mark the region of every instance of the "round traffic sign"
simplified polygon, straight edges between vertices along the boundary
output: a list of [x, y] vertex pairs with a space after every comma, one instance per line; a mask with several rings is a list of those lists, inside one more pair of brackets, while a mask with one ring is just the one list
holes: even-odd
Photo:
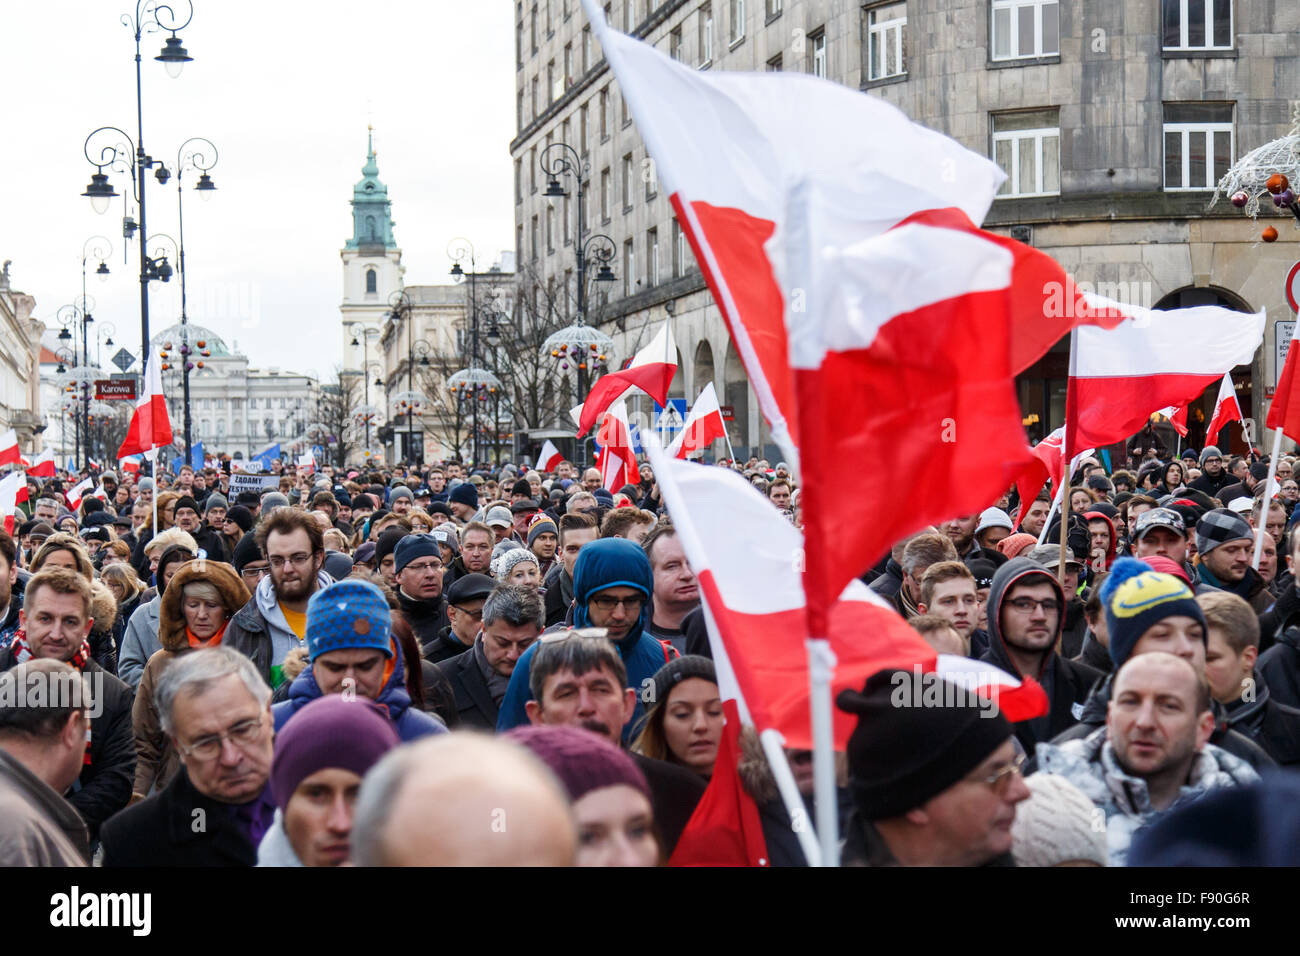
[[1287, 300], [1293, 313], [1300, 314], [1300, 262], [1296, 262], [1289, 270], [1285, 282], [1285, 292]]

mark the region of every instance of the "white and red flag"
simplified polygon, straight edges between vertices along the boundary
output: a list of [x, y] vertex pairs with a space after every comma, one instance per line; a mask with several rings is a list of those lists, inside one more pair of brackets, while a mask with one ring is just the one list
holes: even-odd
[[1211, 422], [1207, 430], [1206, 445], [1216, 445], [1219, 433], [1224, 426], [1233, 421], [1244, 422], [1244, 417], [1241, 410], [1230, 373], [1222, 379]]
[[15, 532], [15, 526], [18, 502], [27, 500], [27, 491], [25, 475], [19, 471], [13, 471], [0, 479], [0, 515], [3, 519], [4, 530], [12, 537]]
[[19, 448], [19, 442], [15, 430], [9, 429], [0, 435], [0, 465], [15, 464], [21, 464], [21, 456]]
[[610, 407], [601, 423], [596, 439], [601, 449], [597, 457], [596, 466], [601, 475], [601, 486], [614, 493], [625, 485], [639, 480], [639, 473], [628, 421], [625, 402], [621, 400]]
[[119, 460], [119, 464], [122, 470], [126, 472], [138, 474], [140, 470], [143, 456], [139, 455], [133, 455]]
[[72, 488], [64, 495], [70, 509], [75, 512], [79, 506], [85, 494], [91, 491], [94, 486], [94, 479], [88, 476]]
[[1246, 314], [1218, 306], [1199, 306], [1167, 311], [1115, 305], [1129, 317], [1111, 330], [1083, 327], [1075, 331], [1071, 349], [1071, 365], [1066, 406], [1066, 448], [1099, 447], [1124, 440], [1142, 428], [1154, 411], [1188, 405], [1209, 385], [1225, 376], [1234, 366], [1251, 363], [1263, 337], [1266, 313]]
[[27, 474], [36, 477], [52, 478], [56, 476], [56, 466], [53, 448], [47, 447], [42, 452], [34, 464], [27, 469]]
[[[1065, 433], [1065, 426], [1057, 428], [1030, 450], [1037, 462], [1022, 473], [1016, 484], [1020, 504], [1018, 513], [1012, 521], [1018, 527], [1028, 510], [1029, 504], [1033, 502], [1050, 479], [1053, 496], [1059, 492], [1066, 477], [1063, 473], [1062, 449]], [[1086, 449], [1076, 454], [1067, 471], [1072, 475], [1086, 456], [1093, 454], [1094, 449]]]
[[161, 370], [157, 349], [150, 353], [145, 372], [143, 393], [138, 399], [124, 440], [116, 455], [118, 459], [137, 454], [146, 453], [170, 444], [173, 440], [173, 434], [162, 389]]
[[1161, 409], [1154, 413], [1163, 416], [1180, 436], [1187, 437], [1189, 430], [1187, 423], [1188, 411], [1188, 405], [1185, 404], [1177, 407], [1169, 406]]
[[544, 443], [538, 456], [537, 467], [539, 471], [548, 473], [553, 472], [558, 465], [565, 460], [563, 456], [548, 438]]
[[726, 427], [713, 384], [710, 380], [697, 397], [685, 422], [682, 430], [666, 450], [670, 456], [681, 459], [704, 450], [716, 440], [727, 437]]
[[627, 396], [629, 392], [638, 389], [647, 393], [661, 406], [667, 405], [667, 394], [677, 369], [677, 352], [671, 330], [671, 318], [665, 322], [653, 339], [639, 351], [626, 368], [606, 374], [597, 379], [585, 400], [579, 408], [577, 437], [581, 437], [593, 427], [601, 414], [616, 401]]

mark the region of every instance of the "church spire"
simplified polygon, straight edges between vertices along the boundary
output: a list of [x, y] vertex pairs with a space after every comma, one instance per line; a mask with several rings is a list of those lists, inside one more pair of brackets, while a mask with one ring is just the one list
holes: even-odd
[[352, 237], [346, 242], [346, 248], [373, 251], [396, 248], [391, 217], [391, 206], [386, 187], [378, 178], [378, 169], [373, 144], [373, 126], [368, 126], [366, 163], [362, 168], [362, 178], [354, 187], [354, 196], [351, 202], [353, 208], [354, 230]]

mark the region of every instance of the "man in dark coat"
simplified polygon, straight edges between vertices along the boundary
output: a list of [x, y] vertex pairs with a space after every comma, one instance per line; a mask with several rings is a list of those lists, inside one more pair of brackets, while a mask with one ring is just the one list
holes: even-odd
[[494, 732], [500, 707], [517, 661], [541, 633], [543, 618], [542, 602], [535, 587], [501, 585], [490, 593], [482, 607], [482, 628], [468, 651], [437, 664], [453, 690], [459, 728], [474, 728]]
[[482, 625], [484, 602], [496, 586], [496, 581], [486, 575], [471, 573], [458, 578], [445, 592], [447, 613], [449, 624], [441, 630], [435, 639], [423, 645], [422, 652], [424, 659], [434, 664], [462, 655], [473, 646]]
[[1028, 558], [1021, 557], [1010, 560], [998, 569], [991, 584], [987, 608], [990, 649], [982, 658], [1018, 678], [1031, 677], [1044, 687], [1051, 708], [1046, 716], [1013, 724], [1014, 735], [1031, 755], [1037, 742], [1048, 740], [1074, 725], [1078, 719], [1078, 707], [1087, 697], [1089, 689], [1102, 675], [1088, 665], [1061, 657], [1055, 650], [1063, 629], [1065, 603], [1062, 589], [1057, 579], [1041, 566]]
[[1202, 450], [1200, 460], [1201, 475], [1190, 483], [1190, 488], [1204, 493], [1213, 498], [1218, 498], [1221, 490], [1235, 481], [1225, 468], [1220, 450], [1212, 444]]
[[1260, 656], [1257, 668], [1259, 674], [1274, 700], [1295, 707], [1300, 707], [1300, 626], [1288, 628], [1278, 639], [1276, 643]]
[[161, 723], [180, 756], [183, 767], [163, 790], [117, 814], [101, 828], [105, 867], [252, 866], [256, 861], [256, 847], [274, 822], [275, 807], [269, 783], [273, 743], [270, 691], [249, 659], [228, 647], [199, 648], [173, 661], [158, 681], [156, 692]]
[[400, 539], [394, 550], [394, 566], [397, 585], [397, 595], [401, 611], [421, 646], [434, 642], [449, 623], [443, 591], [444, 573], [441, 548], [437, 539], [430, 533], [407, 534]]
[[92, 695], [90, 744], [82, 771], [67, 798], [85, 820], [92, 841], [97, 838], [102, 823], [129, 803], [136, 756], [132, 725], [133, 694], [130, 688], [91, 659], [88, 637], [93, 626], [90, 585], [80, 574], [65, 568], [51, 567], [30, 578], [21, 615], [22, 625], [9, 645], [0, 652], [0, 670], [7, 670], [28, 660], [46, 658], [67, 663], [88, 678]]

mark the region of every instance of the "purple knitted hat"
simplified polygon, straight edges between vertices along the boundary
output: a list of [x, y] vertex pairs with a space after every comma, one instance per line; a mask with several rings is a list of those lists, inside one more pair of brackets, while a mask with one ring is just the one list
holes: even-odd
[[363, 697], [345, 699], [342, 695], [330, 694], [312, 701], [293, 714], [276, 736], [270, 778], [274, 801], [282, 812], [299, 784], [317, 771], [328, 768], [346, 769], [362, 776], [389, 750], [399, 745], [400, 739], [385, 708]]
[[548, 766], [562, 782], [573, 802], [591, 791], [618, 785], [632, 786], [650, 799], [650, 791], [643, 773], [630, 756], [593, 732], [576, 727], [537, 725], [514, 728], [504, 736], [528, 748]]

